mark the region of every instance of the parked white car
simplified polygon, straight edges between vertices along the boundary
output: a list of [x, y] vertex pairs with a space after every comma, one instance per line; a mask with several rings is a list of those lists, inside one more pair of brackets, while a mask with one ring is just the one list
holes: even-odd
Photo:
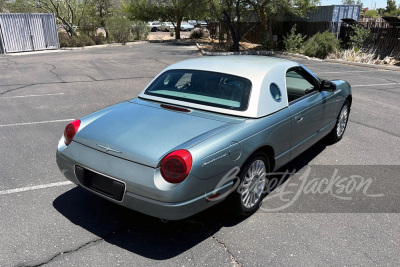
[[182, 22], [180, 28], [181, 31], [190, 31], [194, 29], [194, 26], [186, 22]]
[[175, 29], [175, 25], [174, 27], [173, 23], [169, 22], [163, 22], [158, 28], [159, 31], [163, 31], [167, 32], [176, 30]]
[[161, 22], [157, 21], [153, 21], [155, 22], [148, 22], [147, 26], [150, 28], [151, 32], [154, 32], [158, 31], [160, 26], [161, 26]]
[[208, 25], [208, 23], [206, 21], [202, 20], [198, 20], [196, 26], [198, 27], [202, 27], [206, 28]]

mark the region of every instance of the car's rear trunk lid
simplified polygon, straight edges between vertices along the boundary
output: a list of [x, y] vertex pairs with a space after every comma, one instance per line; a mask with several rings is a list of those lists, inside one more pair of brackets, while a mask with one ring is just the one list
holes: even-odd
[[159, 104], [149, 103], [142, 103], [133, 103], [114, 109], [91, 122], [78, 132], [74, 138], [75, 141], [87, 146], [109, 154], [118, 157], [156, 168], [162, 158], [171, 151], [182, 148], [187, 148], [229, 127], [234, 121], [211, 116], [205, 116], [192, 111], [188, 113], [161, 108]]

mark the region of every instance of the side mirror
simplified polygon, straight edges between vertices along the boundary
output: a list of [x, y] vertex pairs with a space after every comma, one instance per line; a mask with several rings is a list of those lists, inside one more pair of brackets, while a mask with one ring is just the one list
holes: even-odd
[[324, 80], [322, 82], [321, 80], [320, 87], [320, 91], [334, 91], [336, 89], [336, 85], [330, 81]]

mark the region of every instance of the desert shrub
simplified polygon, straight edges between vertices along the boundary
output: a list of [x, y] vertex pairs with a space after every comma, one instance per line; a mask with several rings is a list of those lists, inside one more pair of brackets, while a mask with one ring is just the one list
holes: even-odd
[[83, 45], [82, 41], [81, 40], [78, 36], [73, 36], [69, 38], [68, 47], [82, 47]]
[[91, 46], [96, 45], [96, 44], [92, 38], [88, 36], [84, 35], [78, 37], [80, 38], [82, 43], [83, 43], [83, 46]]
[[190, 39], [198, 39], [204, 37], [204, 33], [202, 28], [196, 28], [191, 32], [190, 37]]
[[226, 38], [229, 31], [224, 23], [223, 26], [222, 24], [218, 31], [218, 39], [219, 43], [223, 43], [225, 42], [227, 38]]
[[58, 32], [58, 35], [60, 47], [69, 47], [69, 38], [70, 40], [68, 33], [64, 32]]
[[305, 55], [312, 57], [317, 57], [323, 59], [329, 54], [335, 51], [339, 48], [339, 41], [334, 34], [333, 34], [328, 31], [326, 31], [322, 33], [318, 33], [313, 36], [304, 43], [303, 49], [302, 49]]
[[100, 45], [104, 44], [105, 40], [105, 38], [103, 34], [104, 33], [100, 33], [96, 36], [93, 36], [91, 37], [93, 41], [94, 41], [96, 45]]
[[354, 31], [354, 35], [352, 36], [350, 36], [350, 43], [353, 48], [357, 51], [365, 46], [368, 42], [368, 38], [370, 34], [370, 29], [364, 27], [360, 25], [354, 25], [352, 27]]
[[132, 27], [132, 31], [134, 40], [146, 40], [150, 30], [146, 23], [142, 21], [134, 21]]
[[298, 52], [303, 43], [306, 36], [303, 37], [301, 33], [297, 33], [296, 35], [296, 25], [295, 23], [291, 29], [290, 33], [283, 37], [283, 39], [284, 49], [289, 52], [292, 53]]
[[266, 31], [265, 31], [261, 33], [261, 48], [264, 50], [271, 50], [275, 49], [275, 46], [272, 35]]
[[95, 43], [90, 37], [83, 35], [81, 36], [73, 36], [69, 38], [68, 46], [71, 47], [79, 47], [90, 46], [95, 45]]
[[96, 44], [92, 39], [91, 37], [83, 35], [78, 36], [74, 36], [70, 37], [69, 36], [67, 33], [63, 32], [59, 32], [58, 34], [59, 38], [60, 47], [78, 47], [91, 46]]
[[131, 32], [131, 21], [123, 17], [110, 17], [106, 22], [106, 27], [111, 36], [116, 42], [123, 43], [129, 41]]

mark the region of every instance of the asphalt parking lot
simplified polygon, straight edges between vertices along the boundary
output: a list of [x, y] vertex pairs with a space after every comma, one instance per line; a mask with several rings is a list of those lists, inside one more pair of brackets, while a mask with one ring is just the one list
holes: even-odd
[[[333, 146], [321, 141], [288, 166], [300, 172], [310, 167], [317, 177], [329, 176], [335, 168], [345, 175], [357, 175], [372, 179], [370, 190], [349, 202], [333, 196], [325, 196], [312, 200], [311, 194], [304, 194], [288, 209], [262, 209], [273, 204], [279, 205], [277, 196], [248, 219], [235, 219], [220, 205], [185, 221], [167, 223], [112, 204], [66, 181], [55, 164], [55, 151], [66, 124], [72, 120], [113, 104], [136, 97], [142, 89], [157, 73], [170, 64], [184, 59], [201, 56], [194, 46], [148, 43], [125, 46], [34, 54], [0, 55], [0, 237], [0, 266], [244, 266], [336, 266], [351, 265], [374, 266], [400, 266], [400, 221], [398, 199], [400, 168], [400, 72], [293, 58], [323, 78], [348, 80], [353, 88], [353, 103], [348, 126], [343, 140]], [[386, 197], [373, 198], [373, 194]]]

